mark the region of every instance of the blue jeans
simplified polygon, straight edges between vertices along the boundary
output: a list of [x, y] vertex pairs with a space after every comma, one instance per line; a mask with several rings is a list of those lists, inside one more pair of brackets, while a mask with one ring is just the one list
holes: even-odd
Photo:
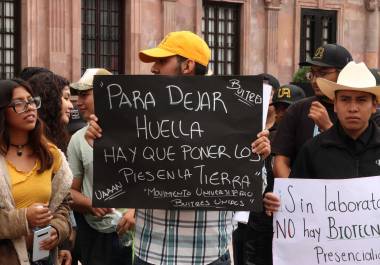
[[[229, 251], [227, 251], [227, 252], [216, 260], [210, 263], [209, 265], [231, 265], [231, 261]], [[153, 264], [146, 262], [142, 260], [137, 256], [135, 255], [134, 261], [134, 265], [153, 265]]]

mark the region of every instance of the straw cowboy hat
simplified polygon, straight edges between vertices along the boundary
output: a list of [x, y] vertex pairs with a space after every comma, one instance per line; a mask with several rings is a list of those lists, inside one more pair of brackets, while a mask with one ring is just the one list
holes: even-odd
[[376, 80], [375, 78], [367, 67], [363, 62], [359, 63], [356, 63], [352, 61], [347, 64], [342, 70], [339, 74], [338, 78], [336, 83], [322, 78], [317, 78], [317, 83], [322, 93], [332, 100], [335, 98], [335, 92], [341, 90], [346, 90], [366, 92], [372, 94], [376, 96], [378, 102], [380, 102], [380, 86], [376, 86]]

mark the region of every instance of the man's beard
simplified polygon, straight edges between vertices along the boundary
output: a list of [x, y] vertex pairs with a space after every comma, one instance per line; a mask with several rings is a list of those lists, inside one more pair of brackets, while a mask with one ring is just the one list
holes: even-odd
[[183, 74], [181, 66], [181, 63], [178, 63], [177, 66], [176, 70], [176, 74], [174, 75], [178, 76], [182, 76]]

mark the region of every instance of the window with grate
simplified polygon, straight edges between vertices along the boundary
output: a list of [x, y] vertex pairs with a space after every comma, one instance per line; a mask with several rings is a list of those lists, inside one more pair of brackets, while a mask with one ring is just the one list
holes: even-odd
[[7, 79], [15, 77], [19, 73], [20, 67], [20, 20], [19, 22], [20, 15], [20, 11], [19, 0], [0, 0], [0, 79]]
[[336, 43], [337, 21], [337, 11], [324, 10], [316, 9], [301, 9], [301, 28], [300, 51], [300, 60], [301, 62], [312, 57], [314, 52], [318, 47], [328, 43]]
[[123, 27], [123, 1], [115, 0], [82, 0], [82, 8], [81, 12], [82, 22], [82, 51], [81, 66], [82, 74], [87, 68], [102, 67], [116, 74], [124, 72], [124, 65], [123, 61], [124, 57], [123, 50], [124, 50]]
[[204, 0], [203, 3], [202, 33], [204, 39], [208, 44], [211, 50], [211, 59], [209, 65], [209, 67], [215, 75], [230, 75], [239, 74], [239, 59], [240, 53], [239, 54], [240, 43], [239, 45], [240, 36], [239, 32], [240, 26], [240, 13], [241, 5], [237, 4], [221, 2], [209, 1]]

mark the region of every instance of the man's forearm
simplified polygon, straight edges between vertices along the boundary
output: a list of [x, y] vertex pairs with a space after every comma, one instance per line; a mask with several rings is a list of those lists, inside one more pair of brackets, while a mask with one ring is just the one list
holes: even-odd
[[74, 210], [84, 214], [91, 213], [92, 205], [91, 199], [87, 197], [80, 192], [74, 189], [71, 189], [71, 193], [73, 201], [72, 207]]

